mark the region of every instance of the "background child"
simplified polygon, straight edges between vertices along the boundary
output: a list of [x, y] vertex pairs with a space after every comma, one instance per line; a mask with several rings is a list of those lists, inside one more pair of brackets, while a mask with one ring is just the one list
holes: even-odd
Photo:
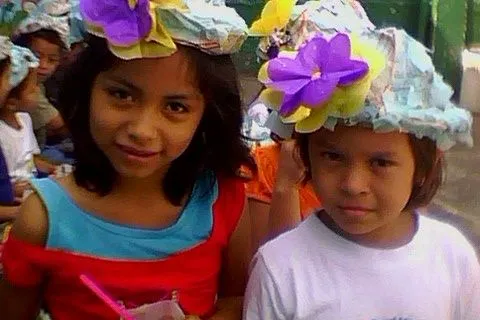
[[[6, 243], [3, 258], [5, 277], [0, 293], [2, 319], [23, 319], [35, 315], [41, 300], [54, 319], [115, 319], [121, 316], [114, 312], [126, 307], [129, 313], [159, 318], [158, 309], [166, 304], [172, 309], [180, 307], [183, 313], [214, 319], [240, 319], [242, 297], [246, 282], [246, 269], [250, 255], [250, 229], [244, 194], [244, 182], [237, 177], [241, 165], [252, 166], [248, 148], [241, 139], [242, 109], [235, 69], [229, 54], [238, 50], [247, 35], [245, 22], [231, 8], [193, 1], [166, 7], [157, 1], [119, 2], [84, 0], [80, 4], [90, 32], [102, 37], [93, 36], [67, 73], [59, 99], [60, 106], [74, 106], [67, 117], [75, 148], [77, 162], [73, 174], [58, 181], [44, 179], [33, 182], [35, 193], [26, 201]], [[108, 294], [118, 306], [112, 309], [91, 288], [92, 281]], [[207, 42], [198, 35], [218, 35]]]
[[38, 2], [36, 7], [19, 25], [14, 34], [15, 38], [15, 42], [32, 50], [39, 59], [38, 77], [39, 85], [41, 90], [38, 107], [30, 113], [31, 115], [36, 137], [40, 147], [43, 150], [47, 142], [47, 137], [60, 137], [64, 138], [68, 136], [68, 132], [61, 116], [57, 109], [51, 104], [45, 94], [44, 82], [56, 71], [64, 55], [70, 48], [69, 33], [70, 29], [69, 24], [68, 13], [70, 9], [70, 5], [68, 1], [58, 0], [43, 0]]
[[[38, 88], [36, 80], [36, 68], [38, 65], [38, 61], [35, 57], [28, 49], [17, 46], [12, 46], [10, 56], [10, 71], [9, 84], [11, 89], [6, 98], [4, 103], [0, 108], [0, 141], [9, 177], [14, 185], [14, 198], [21, 199], [25, 191], [28, 187], [28, 181], [34, 177], [36, 172], [36, 163], [43, 169], [53, 171], [53, 169], [47, 168], [44, 163], [34, 157], [40, 153], [34, 134], [30, 118], [27, 112], [33, 110], [36, 106], [38, 99]], [[14, 207], [2, 208], [9, 211], [16, 209]]]
[[[262, 247], [255, 259], [246, 296], [244, 319], [417, 319], [474, 320], [480, 313], [480, 266], [473, 248], [459, 231], [448, 225], [417, 213], [417, 209], [431, 202], [442, 180], [442, 153], [457, 142], [471, 143], [472, 117], [464, 110], [456, 107], [449, 101], [452, 91], [435, 71], [426, 48], [402, 31], [391, 28], [378, 30], [357, 36], [325, 30], [321, 33], [309, 34], [306, 42], [295, 55], [281, 55], [264, 66], [260, 78], [267, 87], [264, 93], [265, 102], [278, 109], [287, 122], [294, 123], [299, 148], [310, 179], [318, 196], [322, 199], [323, 209], [311, 216], [298, 227]], [[275, 99], [281, 93], [284, 99]]]
[[[58, 109], [58, 99], [59, 89], [63, 80], [64, 73], [63, 70], [71, 63], [76, 60], [76, 58], [84, 46], [84, 39], [87, 33], [85, 27], [79, 8], [79, 0], [70, 0], [69, 22], [69, 28], [70, 32], [69, 36], [70, 50], [63, 55], [60, 63], [53, 74], [44, 82], [46, 97], [47, 95], [49, 101]], [[58, 111], [62, 114], [62, 109]]]
[[[8, 206], [14, 202], [14, 197], [13, 190], [4, 154], [0, 144], [0, 223], [14, 216], [17, 208], [4, 207], [8, 204]], [[10, 71], [10, 57], [12, 48], [12, 44], [9, 38], [7, 37], [0, 36], [0, 106], [4, 106], [3, 105], [11, 88], [9, 79]]]

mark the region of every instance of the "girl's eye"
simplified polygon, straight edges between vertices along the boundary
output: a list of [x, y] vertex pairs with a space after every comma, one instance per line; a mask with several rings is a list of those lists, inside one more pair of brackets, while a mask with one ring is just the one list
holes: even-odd
[[187, 108], [184, 104], [177, 102], [170, 102], [166, 107], [167, 111], [171, 113], [185, 113], [189, 110]]
[[384, 159], [375, 159], [371, 162], [374, 167], [385, 168], [386, 168], [390, 167], [394, 165], [394, 162], [390, 160]]
[[342, 159], [342, 155], [336, 152], [326, 151], [328, 152], [324, 152], [321, 154], [323, 159], [327, 160], [328, 161], [341, 161]]
[[127, 90], [116, 88], [110, 88], [112, 89], [107, 89], [108, 94], [114, 98], [123, 102], [131, 102], [133, 101], [133, 97], [132, 96]]

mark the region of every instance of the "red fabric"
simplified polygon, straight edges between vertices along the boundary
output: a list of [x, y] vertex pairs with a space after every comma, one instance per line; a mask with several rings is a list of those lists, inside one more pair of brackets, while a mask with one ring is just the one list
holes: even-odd
[[151, 261], [122, 261], [86, 256], [64, 251], [47, 249], [29, 244], [10, 236], [4, 246], [3, 259], [5, 276], [8, 281], [17, 286], [35, 286], [46, 280], [45, 303], [54, 320], [116, 319], [120, 318], [79, 281], [79, 275], [85, 274], [91, 277], [115, 299], [124, 303], [128, 308], [132, 308], [162, 300], [175, 293], [186, 314], [205, 316], [209, 315], [215, 311], [215, 301], [223, 253], [243, 211], [244, 203], [244, 186], [241, 180], [219, 179], [219, 196], [213, 208], [214, 223], [211, 237], [206, 241], [193, 248], [161, 260]]

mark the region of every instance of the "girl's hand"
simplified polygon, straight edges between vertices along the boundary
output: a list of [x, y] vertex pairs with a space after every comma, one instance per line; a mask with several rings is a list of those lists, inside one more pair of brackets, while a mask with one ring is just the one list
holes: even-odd
[[297, 186], [304, 179], [306, 170], [304, 166], [294, 140], [290, 140], [281, 142], [281, 148], [279, 156], [278, 165], [278, 170], [275, 184], [275, 188], [280, 190], [292, 188]]
[[31, 187], [29, 182], [25, 180], [21, 181], [18, 181], [14, 183], [14, 195], [16, 200], [19, 199], [23, 199], [23, 196], [26, 190], [27, 190]]

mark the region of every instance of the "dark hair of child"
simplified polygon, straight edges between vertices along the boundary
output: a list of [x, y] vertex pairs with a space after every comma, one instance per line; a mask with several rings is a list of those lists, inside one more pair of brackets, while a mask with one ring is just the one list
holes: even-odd
[[39, 38], [44, 40], [50, 43], [58, 46], [62, 51], [66, 51], [65, 45], [60, 36], [56, 31], [47, 29], [43, 29], [27, 34], [23, 34], [14, 39], [14, 43], [20, 46], [26, 47], [30, 47], [33, 38]]

